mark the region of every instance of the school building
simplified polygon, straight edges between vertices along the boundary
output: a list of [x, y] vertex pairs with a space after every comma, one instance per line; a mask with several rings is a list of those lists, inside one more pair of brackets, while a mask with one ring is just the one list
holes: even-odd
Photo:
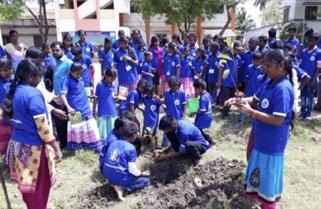
[[[161, 16], [156, 16], [148, 20], [144, 20], [141, 15], [135, 11], [131, 4], [131, 0], [55, 0], [47, 6], [47, 14], [50, 27], [49, 36], [49, 42], [55, 40], [62, 40], [62, 34], [65, 32], [74, 32], [80, 29], [84, 29], [88, 31], [89, 41], [101, 43], [103, 37], [108, 36], [113, 39], [116, 39], [118, 30], [123, 29], [128, 36], [132, 29], [136, 28], [140, 30], [147, 43], [152, 35], [157, 35], [161, 36], [165, 35], [169, 36], [174, 33], [178, 33], [177, 25], [169, 25], [165, 24], [165, 18]], [[20, 41], [30, 46], [34, 45], [39, 46], [40, 37], [37, 25], [30, 13], [26, 11], [19, 20], [13, 21], [0, 21], [0, 32], [2, 36], [0, 39], [0, 43], [4, 44], [9, 41], [8, 33], [10, 29], [14, 28], [20, 33]], [[207, 34], [215, 35], [219, 33], [225, 24], [227, 19], [227, 12], [222, 8], [222, 12], [216, 15], [214, 19], [202, 21], [198, 19], [191, 27], [191, 32], [194, 32], [200, 38]], [[234, 30], [235, 20], [235, 11], [233, 10], [234, 14], [229, 28], [225, 31], [224, 36], [231, 37], [235, 36]], [[37, 15], [37, 5], [30, 5]]]

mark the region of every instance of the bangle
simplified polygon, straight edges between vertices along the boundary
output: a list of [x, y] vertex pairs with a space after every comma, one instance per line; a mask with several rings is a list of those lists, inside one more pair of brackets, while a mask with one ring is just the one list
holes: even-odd
[[256, 111], [254, 109], [251, 114], [252, 119], [253, 118], [256, 118]]

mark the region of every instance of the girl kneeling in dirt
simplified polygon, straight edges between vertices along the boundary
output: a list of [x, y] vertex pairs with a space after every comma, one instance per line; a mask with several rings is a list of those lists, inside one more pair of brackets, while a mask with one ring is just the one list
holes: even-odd
[[280, 200], [283, 187], [284, 153], [289, 135], [289, 126], [291, 123], [293, 111], [292, 111], [294, 100], [294, 93], [292, 85], [292, 60], [289, 58], [285, 58], [282, 52], [277, 50], [269, 50], [264, 56], [264, 69], [267, 76], [271, 79], [264, 87], [258, 99], [260, 103], [257, 110], [253, 109], [250, 105], [254, 100], [249, 98], [245, 98], [243, 103], [234, 98], [227, 101], [225, 105], [235, 105], [239, 107], [241, 113], [247, 114], [255, 119], [254, 138], [254, 148], [250, 156], [245, 177], [245, 189], [246, 193], [249, 197], [258, 199], [261, 203], [261, 209], [276, 209], [276, 202]]
[[135, 147], [131, 142], [135, 141], [137, 137], [137, 134], [139, 131], [137, 124], [133, 122], [126, 121], [123, 127], [122, 131], [122, 135], [125, 140], [117, 140], [111, 143], [107, 151], [105, 162], [103, 168], [103, 174], [106, 179], [112, 184], [114, 189], [118, 196], [119, 200], [124, 200], [123, 194], [123, 190], [130, 192], [134, 192], [150, 185], [150, 179], [142, 176], [149, 176], [151, 172], [147, 171], [143, 172], [137, 169], [136, 165], [136, 161], [137, 155]]
[[[192, 158], [194, 165], [197, 165], [203, 162], [201, 160], [203, 154], [206, 152], [209, 147], [209, 142], [205, 140], [200, 130], [193, 124], [183, 120], [176, 120], [174, 117], [166, 115], [161, 118], [159, 126], [159, 129], [164, 131], [164, 132], [171, 143], [172, 144], [162, 149], [156, 150], [154, 152], [154, 156], [160, 160], [164, 160], [177, 157], [181, 155], [186, 154]], [[165, 157], [159, 158], [159, 154], [166, 151], [172, 147], [174, 149], [175, 153]]]

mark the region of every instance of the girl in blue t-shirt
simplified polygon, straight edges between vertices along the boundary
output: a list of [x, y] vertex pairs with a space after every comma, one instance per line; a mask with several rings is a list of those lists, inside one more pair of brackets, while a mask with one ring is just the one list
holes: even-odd
[[196, 95], [195, 94], [193, 86], [193, 75], [192, 62], [193, 58], [190, 54], [190, 49], [187, 45], [184, 49], [183, 54], [181, 61], [181, 65], [180, 78], [182, 85], [183, 88], [185, 92], [187, 100], [188, 99], [192, 98]]
[[[283, 189], [284, 153], [289, 135], [289, 127], [293, 117], [294, 91], [292, 85], [292, 61], [289, 57], [284, 57], [280, 50], [269, 50], [264, 55], [264, 63], [263, 67], [266, 74], [270, 79], [255, 97], [246, 98], [241, 101], [235, 98], [228, 100], [225, 105], [234, 104], [239, 107], [241, 113], [247, 114], [254, 118], [255, 121], [253, 130], [254, 134], [254, 147], [249, 160], [245, 177], [245, 190], [248, 195], [257, 199], [261, 202], [261, 209], [276, 209], [276, 203], [280, 200]], [[251, 107], [255, 102], [259, 104], [257, 110]]]
[[196, 96], [199, 96], [199, 107], [198, 111], [196, 115], [195, 122], [194, 121], [195, 126], [199, 128], [202, 134], [207, 141], [211, 144], [213, 144], [213, 140], [210, 136], [210, 135], [206, 133], [204, 129], [210, 129], [213, 118], [212, 113], [212, 98], [210, 94], [206, 91], [206, 85], [205, 81], [199, 79], [195, 81], [193, 85], [195, 89], [195, 92]]
[[66, 106], [71, 120], [68, 121], [67, 134], [67, 150], [74, 151], [80, 149], [88, 149], [93, 150], [99, 152], [103, 144], [100, 141], [100, 137], [99, 132], [96, 121], [90, 109], [84, 83], [82, 79], [83, 68], [81, 63], [75, 62], [77, 63], [73, 63], [70, 69], [70, 74], [64, 82], [61, 94], [62, 99], [65, 106]]
[[161, 86], [162, 91], [162, 95], [169, 89], [168, 82], [169, 78], [173, 76], [175, 76], [178, 78], [180, 74], [180, 57], [178, 53], [176, 48], [176, 44], [171, 42], [171, 43], [168, 44], [166, 52], [163, 57], [163, 71], [161, 77], [162, 84], [161, 82], [162, 88]]
[[148, 85], [146, 88], [146, 94], [143, 98], [143, 102], [145, 107], [143, 116], [144, 116], [143, 137], [148, 135], [151, 136], [154, 141], [153, 148], [155, 149], [158, 143], [157, 142], [157, 135], [156, 137], [157, 132], [159, 117], [160, 107], [162, 106], [162, 102], [159, 97], [155, 94], [155, 90], [153, 85]]
[[[93, 105], [93, 114], [96, 119], [98, 119], [98, 126], [100, 134], [100, 139], [103, 140], [107, 137], [108, 134], [112, 131], [117, 114], [115, 96], [116, 89], [113, 85], [113, 83], [117, 77], [117, 74], [115, 70], [111, 69], [106, 71], [102, 80], [97, 84], [95, 93], [95, 97]], [[98, 114], [96, 113], [96, 109], [98, 103]]]
[[155, 68], [152, 67], [152, 64], [153, 56], [152, 52], [148, 51], [147, 50], [144, 54], [145, 59], [144, 60], [142, 63], [141, 67], [141, 71], [142, 79], [146, 80], [148, 84], [153, 84], [153, 80], [156, 72]]
[[193, 60], [192, 63], [193, 74], [194, 80], [201, 79], [205, 79], [205, 73], [208, 67], [207, 56], [205, 52], [204, 48], [201, 47], [196, 50], [196, 59]]
[[56, 141], [49, 123], [47, 115], [48, 114], [44, 98], [42, 94], [36, 87], [41, 80], [43, 69], [42, 64], [34, 60], [24, 59], [18, 64], [14, 79], [11, 84], [9, 93], [3, 109], [5, 115], [12, 119], [14, 129], [8, 147], [8, 160], [10, 168], [11, 180], [15, 181], [17, 184], [27, 208], [46, 208], [51, 187], [55, 181], [55, 160], [62, 161], [62, 154], [57, 141]]

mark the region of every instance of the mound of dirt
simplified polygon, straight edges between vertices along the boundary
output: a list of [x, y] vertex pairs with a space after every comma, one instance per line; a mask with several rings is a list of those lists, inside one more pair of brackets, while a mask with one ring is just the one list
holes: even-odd
[[[221, 209], [249, 209], [253, 208], [254, 204], [243, 197], [242, 190], [242, 177], [245, 166], [242, 162], [236, 160], [230, 161], [220, 158], [203, 165], [191, 168], [191, 162], [187, 159], [182, 159], [153, 164], [148, 168], [151, 172], [151, 186], [143, 190], [129, 195], [134, 195], [138, 199], [137, 208], [146, 209], [181, 209], [185, 208], [200, 209], [206, 208]], [[80, 200], [77, 209], [98, 209], [110, 207], [118, 202], [116, 194], [108, 183], [86, 191], [76, 197]]]
[[138, 208], [147, 209], [157, 209], [164, 208], [173, 209], [190, 208], [201, 209], [205, 208], [226, 209], [248, 209], [253, 208], [254, 204], [243, 197], [242, 192], [242, 177], [245, 166], [243, 163], [236, 160], [230, 161], [221, 158], [204, 165], [196, 167], [190, 172], [179, 177], [171, 183], [155, 189], [155, 187], [150, 187], [142, 192], [143, 199], [138, 204]]

